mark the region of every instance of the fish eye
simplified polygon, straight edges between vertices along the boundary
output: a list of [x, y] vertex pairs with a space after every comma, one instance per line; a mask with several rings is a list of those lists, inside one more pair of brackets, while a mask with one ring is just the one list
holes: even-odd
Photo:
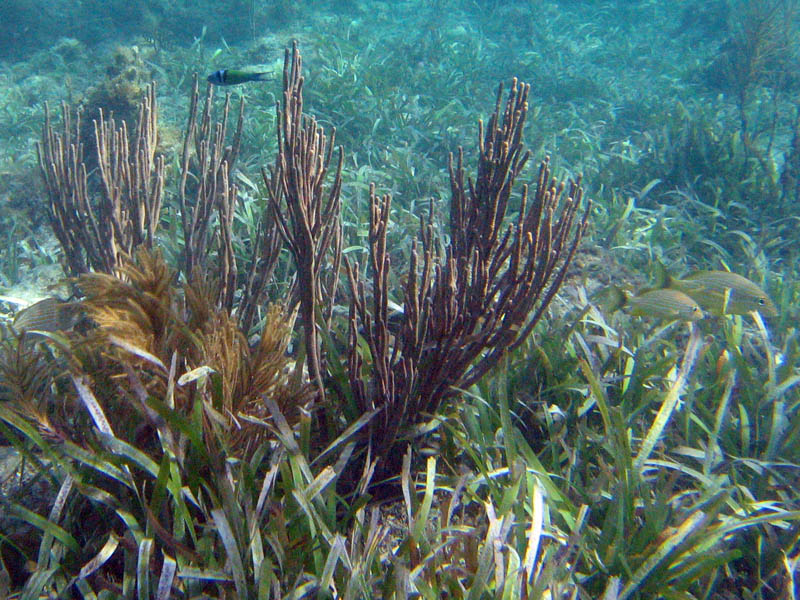
[[765, 298], [762, 297], [758, 299], [758, 303], [760, 306], [764, 306], [766, 303]]

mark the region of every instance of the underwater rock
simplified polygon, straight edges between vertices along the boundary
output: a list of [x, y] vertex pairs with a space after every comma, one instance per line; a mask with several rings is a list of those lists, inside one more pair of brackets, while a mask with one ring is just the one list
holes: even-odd
[[[129, 134], [133, 135], [138, 116], [139, 103], [146, 92], [147, 85], [152, 81], [153, 71], [145, 62], [147, 50], [134, 46], [118, 46], [113, 50], [110, 61], [105, 70], [107, 77], [88, 90], [85, 99], [82, 103], [84, 116], [81, 128], [81, 141], [88, 150], [95, 147], [94, 129], [92, 121], [98, 119], [100, 108], [103, 112], [103, 117], [107, 119], [112, 116], [119, 125], [123, 120], [128, 124]], [[85, 156], [93, 162], [96, 160], [95, 153], [90, 151]]]
[[137, 120], [138, 106], [153, 76], [152, 69], [146, 65], [142, 50], [136, 45], [128, 47], [119, 46], [113, 51], [110, 62], [105, 69], [107, 77], [87, 92], [87, 97], [84, 103], [84, 111], [88, 121], [97, 118], [98, 110], [102, 108], [106, 117], [112, 113], [117, 121], [123, 119], [131, 125]]

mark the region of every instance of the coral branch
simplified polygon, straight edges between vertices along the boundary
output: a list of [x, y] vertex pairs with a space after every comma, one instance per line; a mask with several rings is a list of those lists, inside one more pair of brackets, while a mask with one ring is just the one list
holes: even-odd
[[[360, 279], [358, 266], [346, 264], [352, 298], [350, 332], [349, 376], [354, 397], [363, 411], [383, 408], [382, 419], [373, 431], [373, 441], [386, 458], [399, 435], [420, 420], [424, 414], [435, 412], [442, 401], [476, 382], [530, 334], [558, 290], [584, 232], [591, 206], [588, 202], [576, 225], [576, 211], [583, 202], [580, 181], [564, 185], [551, 176], [548, 159], [542, 162], [532, 199], [523, 185], [518, 215], [509, 223], [508, 210], [517, 179], [530, 156], [522, 141], [529, 87], [514, 81], [504, 108], [500, 89], [495, 110], [486, 128], [480, 123], [477, 180], [465, 179], [462, 150], [450, 162], [451, 204], [448, 242], [441, 253], [431, 217], [421, 223], [420, 240], [414, 244], [406, 277], [404, 303], [400, 326], [393, 337], [388, 311], [389, 259], [386, 243], [391, 198], [371, 191], [369, 285]], [[362, 334], [370, 350], [371, 369], [364, 373], [364, 357], [359, 354], [358, 336]], [[366, 295], [370, 287], [373, 301], [369, 305]]]
[[[340, 197], [343, 154], [341, 147], [333, 180], [326, 194], [324, 186], [334, 151], [335, 129], [329, 141], [315, 119], [303, 114], [303, 94], [302, 59], [295, 43], [291, 51], [286, 50], [283, 75], [283, 107], [277, 106], [278, 124], [278, 156], [269, 173], [262, 171], [263, 179], [268, 190], [278, 229], [293, 257], [297, 270], [297, 285], [309, 376], [317, 385], [320, 397], [324, 398], [321, 355], [316, 330], [316, 317], [319, 306], [332, 306], [341, 258], [341, 236]], [[322, 286], [321, 269], [330, 251], [331, 268], [328, 272], [328, 285]]]
[[[232, 218], [237, 192], [234, 185], [228, 180], [239, 152], [244, 111], [244, 100], [239, 105], [237, 122], [230, 145], [226, 145], [230, 107], [230, 95], [226, 96], [220, 122], [212, 123], [213, 85], [207, 87], [203, 111], [198, 112], [199, 90], [198, 78], [195, 74], [188, 124], [185, 131], [179, 188], [179, 198], [184, 236], [184, 271], [188, 281], [192, 281], [195, 273], [199, 268], [203, 273], [207, 270], [215, 210], [217, 211], [220, 226], [225, 227]], [[220, 252], [223, 271], [227, 270], [223, 277], [229, 275], [233, 256], [229, 241], [221, 240]], [[193, 185], [191, 190], [187, 190], [190, 173]], [[229, 295], [223, 290], [220, 295], [224, 298]], [[222, 287], [227, 284], [223, 280]]]
[[40, 171], [48, 194], [50, 223], [63, 249], [70, 274], [77, 275], [93, 270], [111, 273], [120, 267], [124, 253], [130, 255], [138, 245], [152, 246], [159, 218], [164, 181], [164, 159], [155, 154], [157, 138], [157, 108], [154, 85], [150, 84], [139, 108], [139, 118], [132, 150], [125, 121], [117, 128], [113, 117], [105, 122], [102, 112], [93, 124], [102, 192], [96, 200], [91, 197], [80, 133], [80, 110], [76, 113], [74, 124], [67, 106], [62, 104], [63, 132], [57, 134], [50, 120], [49, 111], [46, 107], [42, 140], [37, 146]]

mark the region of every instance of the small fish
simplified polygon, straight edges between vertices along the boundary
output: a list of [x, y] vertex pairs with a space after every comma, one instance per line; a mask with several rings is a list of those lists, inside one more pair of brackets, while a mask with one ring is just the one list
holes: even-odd
[[30, 331], [44, 331], [49, 332], [66, 331], [74, 327], [80, 317], [80, 307], [76, 302], [63, 301], [57, 298], [48, 297], [33, 304], [19, 311], [15, 317], [12, 324], [15, 331], [19, 333]]
[[727, 271], [706, 270], [694, 272], [682, 279], [671, 277], [660, 263], [656, 270], [657, 287], [679, 290], [686, 294], [711, 313], [718, 316], [726, 314], [742, 315], [757, 311], [765, 317], [777, 317], [778, 311], [774, 304], [763, 290], [753, 282], [740, 275]]
[[216, 71], [207, 77], [207, 81], [214, 85], [226, 86], [242, 84], [243, 83], [257, 81], [265, 81], [272, 78], [271, 74], [267, 72], [253, 72], [244, 70], [230, 69], [221, 69]]
[[700, 306], [693, 299], [683, 292], [672, 289], [651, 289], [632, 296], [627, 294], [618, 287], [611, 287], [603, 293], [607, 300], [609, 310], [614, 311], [626, 306], [630, 308], [630, 313], [635, 316], [648, 317], [664, 320], [671, 320], [694, 321], [704, 318], [704, 314]]

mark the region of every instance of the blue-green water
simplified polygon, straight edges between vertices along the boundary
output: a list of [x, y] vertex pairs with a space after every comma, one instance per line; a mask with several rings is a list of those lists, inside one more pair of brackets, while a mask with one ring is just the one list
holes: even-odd
[[[304, 56], [307, 111], [336, 132], [345, 153], [345, 210], [361, 211], [368, 182], [395, 194], [397, 206], [410, 209], [431, 196], [445, 203], [449, 192], [446, 177], [447, 155], [463, 145], [469, 156], [475, 144], [477, 119], [489, 115], [498, 85], [516, 77], [531, 85], [531, 114], [525, 137], [535, 160], [549, 154], [560, 175], [581, 175], [597, 206], [591, 240], [633, 271], [646, 272], [655, 256], [684, 267], [725, 264], [773, 288], [791, 277], [778, 266], [793, 267], [794, 228], [790, 226], [798, 205], [799, 151], [793, 145], [799, 99], [796, 1], [585, 1], [482, 2], [461, 0], [405, 2], [53, 2], [5, 0], [0, 22], [0, 200], [8, 209], [3, 229], [12, 237], [15, 268], [4, 270], [4, 286], [24, 276], [25, 233], [42, 223], [42, 191], [36, 168], [34, 142], [39, 136], [45, 103], [82, 105], [89, 120], [101, 106], [130, 121], [145, 83], [156, 80], [161, 103], [162, 151], [175, 153], [186, 116], [192, 73], [204, 76], [223, 68], [251, 68], [275, 74], [271, 80], [226, 89], [248, 102], [241, 172], [252, 181], [274, 155], [274, 103], [279, 96], [283, 49], [296, 39]], [[5, 247], [0, 262], [7, 265], [13, 249]]]

